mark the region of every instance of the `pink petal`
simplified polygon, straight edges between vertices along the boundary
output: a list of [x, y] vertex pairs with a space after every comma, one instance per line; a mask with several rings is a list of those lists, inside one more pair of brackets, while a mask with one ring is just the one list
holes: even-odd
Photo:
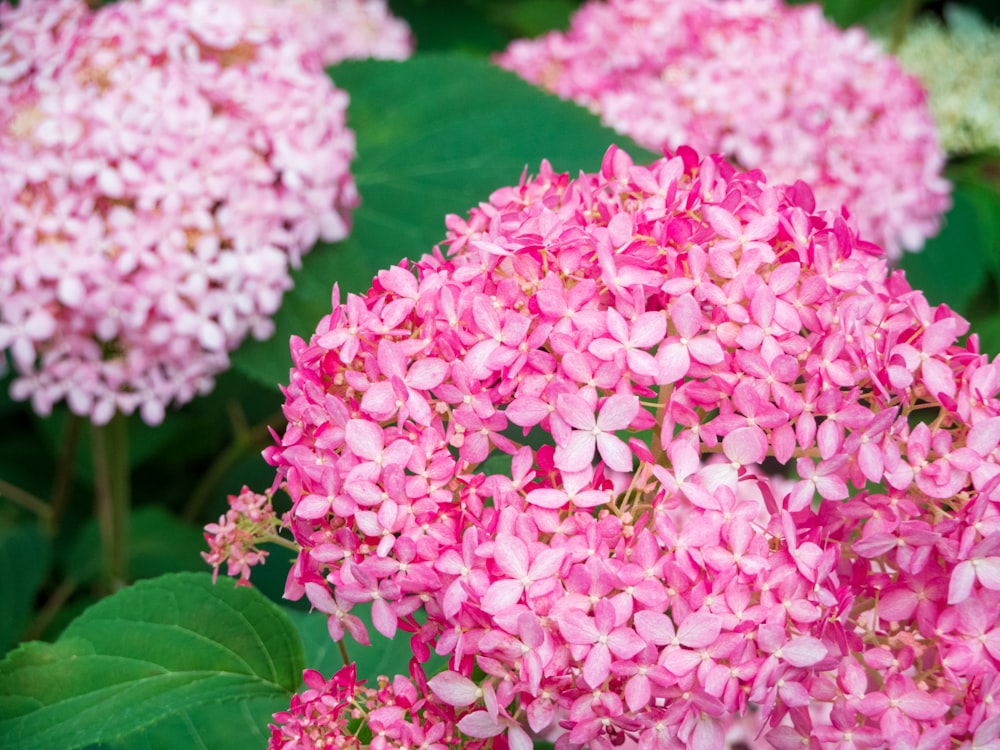
[[659, 367], [657, 382], [662, 385], [670, 385], [682, 379], [687, 373], [691, 364], [691, 359], [687, 347], [678, 342], [674, 342], [660, 348], [657, 353], [656, 357]]
[[373, 460], [382, 453], [384, 443], [383, 438], [383, 431], [380, 426], [370, 421], [358, 419], [352, 419], [347, 422], [344, 435], [345, 441], [353, 453], [357, 456], [364, 459]]
[[610, 673], [611, 655], [609, 648], [605, 645], [601, 643], [596, 643], [588, 654], [585, 661], [583, 669], [583, 676], [589, 686], [595, 688], [601, 685]]
[[575, 430], [570, 435], [565, 444], [557, 446], [554, 456], [554, 464], [560, 471], [569, 472], [575, 472], [582, 471], [591, 465], [596, 447], [596, 439], [593, 433]]
[[648, 610], [642, 610], [635, 613], [633, 621], [636, 630], [642, 638], [656, 645], [665, 645], [671, 643], [675, 636], [674, 622], [666, 615]]
[[476, 711], [465, 716], [459, 721], [458, 726], [459, 730], [470, 737], [479, 738], [487, 738], [496, 736], [500, 734], [504, 731], [504, 727], [496, 721], [485, 711]]
[[671, 303], [669, 315], [671, 321], [679, 336], [686, 339], [692, 339], [702, 328], [703, 317], [699, 304], [689, 292], [677, 298]]
[[528, 573], [528, 549], [521, 539], [510, 534], [499, 533], [494, 546], [494, 559], [499, 568], [510, 577], [518, 580], [523, 578]]
[[754, 425], [735, 429], [723, 438], [723, 449], [727, 458], [736, 463], [743, 466], [761, 463], [767, 455], [768, 443], [764, 431]]
[[710, 365], [714, 365], [722, 363], [726, 357], [723, 349], [719, 342], [710, 336], [701, 336], [693, 339], [688, 342], [688, 347], [691, 358], [703, 364]]
[[826, 647], [819, 639], [809, 636], [800, 636], [793, 639], [781, 647], [781, 658], [792, 666], [801, 667], [811, 666], [822, 660], [829, 653]]
[[442, 359], [436, 358], [418, 359], [410, 368], [406, 376], [405, 381], [410, 387], [422, 390], [426, 390], [437, 387], [443, 382], [448, 373], [450, 365]]
[[947, 604], [958, 604], [968, 599], [971, 595], [976, 573], [971, 561], [966, 560], [959, 563], [954, 569], [950, 579]]
[[495, 614], [510, 608], [520, 600], [524, 590], [524, 585], [518, 580], [505, 579], [493, 582], [482, 598], [481, 607], [486, 613]]
[[571, 643], [584, 645], [595, 643], [600, 635], [592, 619], [580, 609], [572, 609], [558, 620], [560, 632], [565, 639]]
[[635, 418], [641, 408], [638, 396], [625, 394], [617, 394], [609, 397], [601, 407], [595, 425], [603, 431], [608, 432], [627, 428]]
[[667, 328], [665, 315], [661, 312], [648, 312], [640, 315], [633, 324], [631, 339], [633, 346], [644, 348], [649, 348], [658, 344], [665, 338]]
[[377, 631], [387, 638], [392, 639], [396, 633], [398, 621], [396, 614], [392, 610], [389, 604], [383, 599], [380, 598], [373, 601], [371, 613], [372, 617], [372, 621]]
[[902, 712], [914, 719], [921, 720], [932, 720], [944, 716], [950, 709], [949, 705], [919, 690], [913, 690], [899, 697], [896, 704]]
[[996, 591], [1000, 589], [1000, 557], [986, 557], [979, 558], [974, 561], [976, 576], [981, 584], [988, 589]]
[[683, 645], [692, 648], [703, 648], [708, 646], [716, 640], [721, 632], [722, 622], [720, 617], [707, 613], [693, 613], [685, 618], [677, 630], [677, 639]]
[[523, 427], [528, 427], [536, 425], [546, 418], [550, 412], [550, 405], [545, 401], [539, 398], [528, 396], [522, 396], [514, 399], [506, 408], [504, 414], [513, 424]]
[[568, 503], [568, 497], [566, 493], [560, 490], [552, 489], [537, 489], [528, 493], [526, 500], [529, 504], [548, 509], [560, 509]]
[[574, 394], [561, 394], [558, 399], [557, 406], [559, 415], [572, 427], [579, 430], [591, 431], [598, 423], [594, 413], [594, 408], [581, 397]]
[[623, 472], [631, 472], [633, 467], [633, 455], [631, 449], [622, 441], [614, 435], [602, 434], [596, 437], [596, 445], [606, 466], [613, 470]]
[[452, 671], [446, 671], [438, 674], [428, 680], [428, 685], [434, 694], [446, 704], [457, 707], [469, 706], [476, 702], [481, 695], [479, 687], [469, 679]]

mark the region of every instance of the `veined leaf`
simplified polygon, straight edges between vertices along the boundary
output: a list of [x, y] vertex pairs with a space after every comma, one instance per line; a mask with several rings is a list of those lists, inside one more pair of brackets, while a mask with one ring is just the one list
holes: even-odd
[[[56, 643], [27, 642], [0, 663], [0, 737], [10, 750], [66, 750], [129, 739], [128, 746], [161, 722], [218, 721], [204, 706], [233, 702], [264, 711], [287, 706], [290, 695], [299, 685], [303, 661], [300, 639], [281, 610], [253, 589], [236, 587], [227, 579], [213, 585], [208, 574], [183, 573], [142, 581], [94, 605], [73, 621]], [[261, 728], [237, 728], [230, 736], [230, 746], [256, 742]]]
[[609, 144], [616, 143], [627, 149], [638, 163], [656, 158], [604, 126], [587, 110], [546, 93], [482, 59], [443, 55], [418, 55], [406, 61], [350, 61], [329, 69], [335, 84], [350, 93], [349, 125], [356, 131], [358, 156], [352, 167], [363, 202], [354, 215], [352, 234], [342, 243], [318, 246], [306, 256], [275, 320], [277, 333], [266, 342], [246, 342], [233, 357], [236, 368], [268, 385], [286, 382], [290, 361], [288, 341], [292, 333], [308, 339], [322, 316], [330, 312], [330, 292], [335, 281], [343, 291], [366, 292], [375, 273], [406, 258], [415, 261], [445, 237], [444, 217], [449, 213], [465, 214], [499, 187], [515, 185], [525, 170], [534, 175], [545, 158], [560, 172], [596, 171]]

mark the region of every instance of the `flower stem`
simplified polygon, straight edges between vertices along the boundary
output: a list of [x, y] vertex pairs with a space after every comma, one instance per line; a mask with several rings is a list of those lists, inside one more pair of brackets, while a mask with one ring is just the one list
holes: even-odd
[[53, 532], [57, 531], [59, 522], [66, 505], [68, 498], [83, 420], [79, 417], [71, 414], [68, 418], [63, 437], [51, 493], [52, 521]]
[[96, 512], [101, 538], [103, 569], [107, 593], [112, 593], [127, 583], [127, 550], [130, 501], [130, 483], [128, 459], [127, 424], [126, 417], [117, 413], [108, 424], [103, 426], [94, 425], [92, 429], [92, 445], [95, 479], [96, 501]]
[[346, 649], [343, 638], [337, 641], [337, 642], [340, 653], [345, 666], [351, 665], [351, 660]]
[[284, 418], [280, 412], [253, 426], [248, 426], [238, 405], [230, 404], [228, 408], [233, 429], [233, 440], [225, 450], [217, 456], [195, 487], [181, 515], [184, 521], [194, 521], [200, 514], [209, 500], [211, 495], [228, 471], [250, 450], [265, 443], [270, 434], [268, 428], [269, 424]]
[[52, 521], [52, 507], [47, 503], [31, 493], [4, 480], [0, 479], [0, 497], [4, 497], [36, 514], [46, 527], [49, 527]]

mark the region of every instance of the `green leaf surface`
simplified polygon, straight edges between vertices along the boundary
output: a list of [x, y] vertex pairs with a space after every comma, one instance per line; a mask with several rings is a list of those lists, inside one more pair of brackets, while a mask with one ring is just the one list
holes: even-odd
[[[150, 578], [171, 572], [188, 571], [200, 572], [207, 569], [200, 553], [208, 548], [200, 528], [181, 521], [160, 506], [144, 506], [131, 513], [128, 540], [128, 571], [132, 579]], [[83, 526], [66, 559], [67, 575], [77, 582], [86, 583], [96, 580], [100, 574], [100, 538], [96, 520], [91, 519]]]
[[540, 90], [484, 60], [455, 55], [418, 55], [406, 61], [349, 61], [329, 69], [335, 83], [350, 93], [349, 125], [356, 131], [358, 156], [353, 168], [363, 204], [354, 214], [352, 236], [335, 246], [321, 245], [308, 254], [275, 320], [277, 334], [266, 342], [246, 342], [232, 358], [236, 367], [266, 384], [286, 383], [290, 364], [288, 341], [292, 333], [308, 340], [322, 316], [330, 312], [330, 291], [335, 281], [343, 291], [367, 292], [375, 273], [406, 258], [417, 260], [445, 237], [445, 214], [465, 214], [499, 187], [517, 184], [524, 170], [534, 175], [545, 158], [560, 172], [596, 171], [609, 144], [616, 143], [627, 149], [638, 163], [656, 158], [600, 124], [599, 120], [586, 110]]
[[[93, 605], [69, 625], [56, 643], [26, 642], [0, 663], [0, 736], [10, 750], [70, 750], [98, 743], [123, 742], [126, 747], [142, 746], [136, 737], [160, 738], [155, 746], [185, 730], [206, 738], [214, 731], [203, 724], [219, 721], [206, 706], [243, 702], [254, 718], [286, 704], [299, 683], [303, 662], [300, 640], [283, 612], [250, 587], [236, 587], [226, 579], [213, 586], [210, 575], [181, 573], [141, 582]], [[235, 726], [226, 747], [258, 742], [260, 729]], [[152, 728], [164, 721], [170, 722], [159, 730]]]
[[[391, 677], [398, 674], [409, 675], [409, 661], [413, 656], [410, 633], [399, 630], [391, 641], [387, 639], [376, 631], [371, 621], [369, 606], [356, 606], [351, 611], [365, 622], [372, 642], [372, 646], [362, 646], [348, 636], [345, 641], [345, 648], [350, 659], [356, 663], [358, 680], [366, 680], [368, 685], [377, 685], [377, 676], [384, 675]], [[336, 642], [331, 639], [327, 626], [327, 618], [323, 613], [285, 609], [302, 640], [307, 668], [318, 670], [327, 679], [345, 665]], [[445, 667], [447, 660], [433, 653], [424, 668], [427, 675], [433, 675]]]
[[15, 645], [31, 616], [36, 595], [47, 574], [51, 561], [51, 541], [38, 525], [24, 523], [5, 528], [0, 527], [0, 614], [0, 653], [5, 652]]
[[236, 702], [220, 703], [198, 706], [170, 717], [139, 733], [133, 734], [119, 742], [92, 746], [94, 750], [176, 750], [222, 750], [234, 747], [257, 750], [265, 748], [269, 739], [268, 724], [272, 722], [274, 713], [288, 709], [288, 697], [248, 699]]
[[977, 189], [967, 184], [957, 183], [953, 192], [953, 206], [946, 216], [940, 233], [929, 240], [921, 252], [905, 254], [898, 265], [906, 272], [907, 279], [914, 288], [922, 290], [931, 304], [945, 303], [961, 314], [966, 314], [970, 304], [983, 284], [991, 259], [989, 250], [994, 240], [989, 218], [980, 208], [982, 197]]

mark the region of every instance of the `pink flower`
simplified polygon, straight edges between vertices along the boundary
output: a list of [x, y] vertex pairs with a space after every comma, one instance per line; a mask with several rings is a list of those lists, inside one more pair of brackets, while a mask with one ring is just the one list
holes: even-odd
[[578, 472], [590, 467], [596, 449], [607, 467], [617, 471], [631, 472], [633, 466], [631, 450], [614, 432], [628, 428], [639, 412], [640, 407], [638, 397], [620, 394], [608, 397], [595, 417], [592, 407], [580, 397], [572, 394], [561, 394], [557, 402], [557, 412], [573, 429], [565, 444], [557, 447], [555, 458], [557, 467], [566, 472]]
[[[82, 0], [57, 0], [0, 7], [4, 85], [0, 91], [0, 278], [0, 350], [10, 349], [15, 378], [10, 391], [44, 415], [59, 401], [96, 423], [136, 411], [150, 424], [161, 422], [169, 405], [182, 404], [211, 389], [215, 375], [229, 366], [229, 354], [248, 336], [265, 339], [273, 330], [272, 318], [291, 283], [290, 272], [318, 240], [338, 241], [347, 235], [358, 195], [349, 170], [355, 140], [345, 121], [347, 96], [332, 85], [321, 64], [377, 51], [399, 58], [410, 49], [406, 31], [377, 0], [326, 2], [247, 0], [155, 0], [119, 3], [91, 11]], [[385, 23], [386, 42], [372, 22]]]
[[[837, 210], [845, 204], [865, 237], [884, 247], [891, 258], [898, 258], [903, 249], [918, 250], [926, 238], [935, 234], [949, 203], [949, 186], [942, 175], [945, 158], [922, 86], [858, 27], [843, 32], [823, 17], [819, 5], [792, 7], [778, 0], [727, 0], [722, 8], [715, 0], [590, 0], [574, 14], [568, 32], [555, 31], [534, 40], [516, 40], [496, 61], [535, 84], [598, 112], [607, 124], [653, 151], [689, 145], [703, 152], [723, 151], [744, 168], [763, 168], [773, 182], [808, 182], [820, 207]], [[710, 207], [705, 216], [726, 242], [723, 249], [761, 250], [766, 259], [778, 217], [770, 213], [742, 221], [722, 207]]]
[[[378, 744], [434, 742], [529, 745], [527, 730], [561, 732], [560, 748], [719, 747], [729, 736], [781, 748], [881, 747], [930, 748], [994, 740], [982, 727], [995, 712], [1000, 596], [1000, 379], [952, 311], [932, 307], [859, 238], [839, 212], [817, 212], [804, 186], [779, 187], [685, 148], [643, 168], [612, 146], [597, 173], [571, 179], [542, 164], [538, 175], [497, 191], [467, 217], [447, 220], [449, 248], [380, 274], [368, 294], [339, 300], [308, 341], [293, 341], [294, 367], [285, 393], [288, 428], [266, 455], [293, 504], [283, 522], [300, 551], [285, 590], [325, 613], [333, 637], [357, 630], [353, 606], [369, 607], [380, 635], [414, 633], [414, 679], [370, 699], [357, 716]], [[341, 724], [310, 718], [297, 702], [293, 727], [316, 726], [316, 742], [343, 739]], [[219, 524], [219, 549], [254, 522], [250, 504]], [[419, 663], [432, 650], [449, 659], [448, 670], [424, 685]]]

